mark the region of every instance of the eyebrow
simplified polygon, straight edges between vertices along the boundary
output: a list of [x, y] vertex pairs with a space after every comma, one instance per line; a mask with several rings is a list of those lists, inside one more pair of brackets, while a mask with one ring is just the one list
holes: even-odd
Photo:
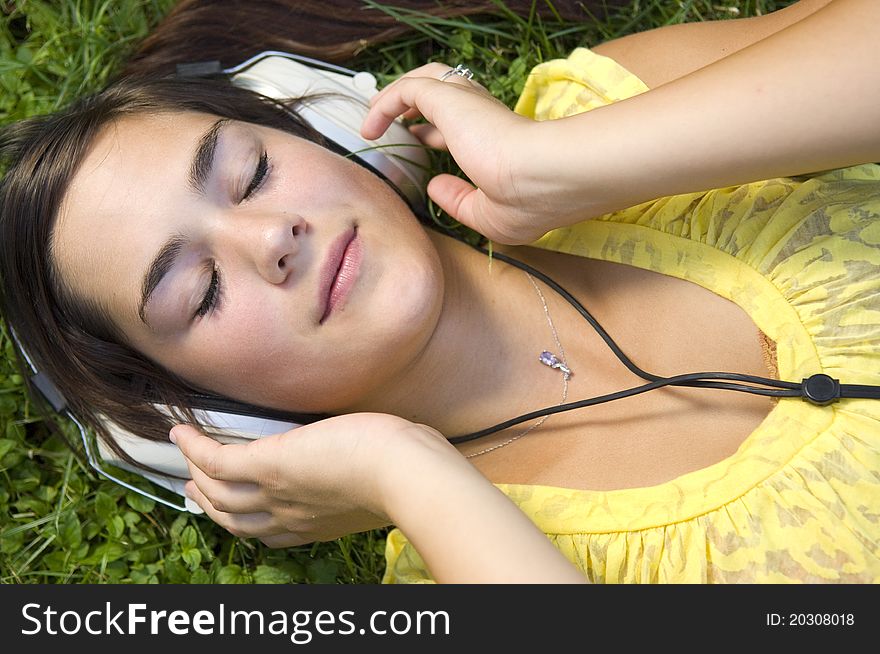
[[143, 279], [141, 297], [138, 308], [138, 314], [141, 320], [149, 326], [146, 317], [146, 306], [152, 294], [172, 267], [182, 249], [188, 241], [183, 235], [174, 235], [161, 247], [158, 253], [151, 263]]
[[196, 193], [204, 195], [205, 186], [213, 168], [215, 151], [218, 139], [222, 129], [229, 123], [229, 119], [219, 119], [203, 134], [196, 149], [189, 171], [189, 185]]
[[[138, 307], [138, 314], [142, 322], [149, 326], [146, 316], [146, 307], [152, 294], [173, 266], [187, 240], [183, 235], [174, 235], [163, 245], [148, 267], [142, 283], [141, 296]], [[229, 119], [219, 119], [202, 135], [196, 148], [190, 166], [188, 180], [189, 185], [194, 192], [204, 195], [204, 190], [213, 168], [217, 143], [222, 129], [229, 123]]]

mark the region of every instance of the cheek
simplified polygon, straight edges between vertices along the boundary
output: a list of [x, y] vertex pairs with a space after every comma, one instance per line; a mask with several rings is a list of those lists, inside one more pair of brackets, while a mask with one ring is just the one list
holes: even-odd
[[360, 166], [352, 162], [336, 159], [334, 155], [321, 149], [318, 157], [303, 157], [294, 155], [289, 157], [279, 157], [274, 169], [272, 182], [277, 193], [282, 194], [292, 207], [307, 207], [310, 214], [338, 213], [341, 203], [349, 203], [353, 198], [370, 197], [369, 189], [363, 183], [371, 181], [360, 173], [366, 171]]
[[291, 356], [296, 348], [295, 328], [285, 324], [286, 320], [268, 310], [250, 306], [221, 307], [197, 325], [179, 348], [170, 348], [166, 355], [171, 354], [171, 367], [189, 381], [203, 388], [235, 398], [255, 401], [253, 397], [245, 398], [240, 395], [248, 389], [259, 388], [265, 393], [266, 381], [275, 378], [278, 371], [272, 368]]
[[294, 318], [277, 309], [249, 308], [238, 313], [229, 312], [215, 316], [215, 323], [188, 346], [184, 355], [177, 359], [177, 363], [183, 370], [183, 376], [199, 386], [228, 397], [257, 405], [286, 410], [313, 412], [329, 411], [337, 398], [347, 396], [352, 390], [351, 380], [357, 378], [346, 363], [357, 360], [347, 348], [353, 346], [351, 335], [341, 343], [329, 342], [308, 326], [296, 323]]

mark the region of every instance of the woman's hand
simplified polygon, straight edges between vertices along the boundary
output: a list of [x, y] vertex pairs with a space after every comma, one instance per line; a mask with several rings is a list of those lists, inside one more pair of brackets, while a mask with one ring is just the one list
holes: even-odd
[[286, 547], [330, 539], [394, 523], [410, 538], [438, 582], [584, 582], [584, 578], [555, 548], [533, 523], [434, 429], [386, 414], [360, 413], [335, 417], [245, 444], [222, 445], [187, 424], [174, 426], [171, 436], [185, 456], [193, 480], [185, 485], [189, 495], [212, 519], [238, 537], [256, 537], [270, 547]]
[[377, 94], [371, 101], [371, 108], [363, 123], [361, 133], [366, 138], [377, 139], [398, 116], [410, 119], [424, 117], [429, 123], [413, 125], [410, 130], [426, 145], [448, 151], [475, 186], [453, 175], [443, 174], [434, 177], [428, 185], [428, 195], [450, 216], [498, 243], [519, 244], [532, 242], [554, 227], [557, 217], [547, 180], [541, 173], [541, 163], [535, 159], [553, 145], [537, 143], [539, 123], [515, 114], [474, 81], [455, 75], [439, 80], [451, 68], [441, 63], [430, 63], [407, 73]]
[[835, 0], [795, 23], [732, 54], [639, 95], [600, 108], [559, 119], [536, 122], [517, 116], [489, 97], [477, 84], [454, 75], [441, 83], [439, 78], [449, 67], [433, 63], [404, 75], [377, 95], [361, 129], [365, 138], [377, 138], [394, 118], [424, 116], [432, 126], [416, 130], [429, 145], [445, 146], [477, 188], [447, 175], [436, 176], [428, 186], [429, 195], [453, 217], [499, 243], [524, 244], [548, 231], [657, 198], [784, 176], [793, 176], [880, 160], [880, 130], [875, 111], [880, 101], [880, 64], [875, 27], [880, 19], [880, 3], [875, 0]]
[[426, 443], [438, 442], [456, 457], [461, 458], [436, 430], [389, 415], [361, 413], [335, 417], [244, 444], [221, 444], [188, 425], [177, 425], [172, 431], [172, 437], [186, 458], [192, 479], [186, 486], [187, 493], [211, 518], [236, 536], [258, 538], [269, 547], [284, 547], [329, 540], [348, 534], [388, 525], [390, 521], [385, 505], [384, 481], [392, 477], [388, 468], [412, 456]]

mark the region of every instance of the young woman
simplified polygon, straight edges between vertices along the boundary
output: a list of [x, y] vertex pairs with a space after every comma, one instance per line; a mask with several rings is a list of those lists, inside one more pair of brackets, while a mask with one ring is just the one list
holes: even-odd
[[[4, 315], [81, 412], [101, 412], [159, 438], [169, 422], [150, 412], [145, 396], [172, 404], [194, 388], [272, 408], [336, 416], [247, 445], [221, 445], [186, 425], [170, 431], [191, 466], [190, 494], [210, 517], [234, 533], [282, 548], [392, 523], [387, 581], [877, 581], [880, 411], [873, 400], [845, 399], [830, 407], [709, 388], [662, 387], [641, 396], [532, 420], [455, 448], [446, 439], [538, 409], [643, 384], [551, 284], [418, 223], [407, 205], [379, 177], [323, 147], [304, 125], [246, 94], [209, 83], [148, 79], [121, 82], [77, 108], [18, 130], [2, 195]], [[823, 372], [850, 384], [877, 384], [880, 170], [869, 164], [815, 173], [878, 159], [876, 54], [869, 28], [878, 11], [869, 1], [803, 2], [759, 20], [648, 33], [537, 67], [513, 115], [458, 69], [431, 63], [391, 85], [376, 99], [362, 129], [372, 139], [398, 114], [429, 120], [417, 129], [426, 143], [447, 148], [479, 189], [447, 175], [432, 180], [428, 193], [452, 215], [506, 246], [497, 248], [549, 276], [587, 306], [632, 360], [655, 376], [715, 369], [795, 381]], [[831, 57], [810, 47], [818, 38], [845, 57]], [[819, 87], [822, 101], [803, 106], [800, 96]]]

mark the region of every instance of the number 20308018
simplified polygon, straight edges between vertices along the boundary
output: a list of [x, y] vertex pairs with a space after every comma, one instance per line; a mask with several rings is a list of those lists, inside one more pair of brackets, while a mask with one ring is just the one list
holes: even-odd
[[772, 613], [766, 613], [766, 626], [853, 626], [855, 623], [854, 613], [790, 613], [786, 614]]

